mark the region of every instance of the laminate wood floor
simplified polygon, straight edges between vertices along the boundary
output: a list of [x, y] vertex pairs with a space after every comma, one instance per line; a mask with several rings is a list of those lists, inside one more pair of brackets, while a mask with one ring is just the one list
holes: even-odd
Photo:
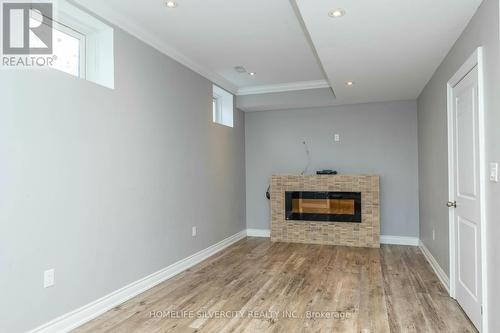
[[336, 332], [368, 333], [383, 332], [477, 332], [456, 303], [449, 296], [417, 247], [384, 245], [379, 249], [283, 243], [273, 243], [263, 238], [246, 238], [201, 263], [119, 306], [74, 331], [80, 333], [117, 332], [144, 332], [148, 333], [167, 332]]

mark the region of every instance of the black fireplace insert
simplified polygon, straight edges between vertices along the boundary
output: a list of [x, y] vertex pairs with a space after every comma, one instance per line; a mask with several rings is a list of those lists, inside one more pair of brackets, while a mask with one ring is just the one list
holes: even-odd
[[297, 191], [293, 192], [285, 192], [285, 220], [307, 221], [330, 222], [342, 222], [361, 223], [361, 192], [325, 192], [303, 191]]

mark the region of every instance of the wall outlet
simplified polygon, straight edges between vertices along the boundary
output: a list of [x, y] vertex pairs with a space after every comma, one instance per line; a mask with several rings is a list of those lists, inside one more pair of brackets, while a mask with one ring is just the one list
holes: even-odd
[[494, 162], [496, 163], [490, 163], [490, 181], [493, 182], [498, 182], [498, 163]]
[[435, 229], [433, 229], [432, 232], [432, 238], [434, 242], [435, 240]]
[[47, 288], [53, 286], [55, 283], [55, 273], [54, 269], [44, 270], [44, 279], [43, 284], [44, 288]]
[[336, 142], [340, 142], [340, 134], [334, 134], [334, 141]]
[[197, 234], [197, 228], [198, 227], [194, 226], [192, 228], [192, 237], [195, 237]]

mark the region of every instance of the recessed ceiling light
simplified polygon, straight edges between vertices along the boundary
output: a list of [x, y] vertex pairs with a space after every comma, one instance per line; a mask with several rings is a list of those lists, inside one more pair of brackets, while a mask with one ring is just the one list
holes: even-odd
[[354, 85], [356, 83], [353, 81], [346, 81], [345, 84], [346, 86], [350, 87]]
[[169, 8], [175, 8], [179, 5], [178, 4], [176, 1], [172, 0], [169, 0], [167, 1], [166, 2], [166, 6]]
[[330, 17], [337, 18], [344, 16], [346, 13], [344, 9], [338, 8], [340, 9], [335, 9], [330, 11], [328, 14]]
[[257, 74], [254, 72], [249, 72], [248, 74], [251, 76], [255, 76]]

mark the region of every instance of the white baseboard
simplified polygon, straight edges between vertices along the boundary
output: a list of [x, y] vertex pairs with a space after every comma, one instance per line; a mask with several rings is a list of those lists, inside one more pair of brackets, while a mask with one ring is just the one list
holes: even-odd
[[[388, 236], [381, 235], [380, 240], [382, 244], [402, 245], [419, 246], [419, 239], [416, 237], [389, 236]], [[252, 237], [270, 237], [270, 229], [253, 229], [249, 228], [251, 229], [247, 229], [247, 236]]]
[[[32, 330], [28, 333], [63, 333], [68, 332], [76, 328], [149, 289], [193, 266], [240, 240], [247, 236], [254, 237], [270, 237], [270, 230], [266, 229], [246, 229], [188, 257], [177, 262], [163, 269], [130, 284], [103, 297], [55, 319]], [[416, 246], [420, 245], [421, 250], [445, 288], [449, 291], [449, 280], [447, 276], [424, 244], [415, 237], [387, 236], [381, 235], [381, 244], [411, 245]]]
[[195, 265], [247, 236], [246, 230], [242, 231], [188, 257], [177, 262], [163, 269], [130, 284], [99, 299], [53, 320], [30, 331], [30, 333], [63, 333], [68, 332], [99, 316], [107, 311], [170, 278]]
[[394, 236], [388, 235], [381, 235], [380, 238], [380, 243], [382, 244], [397, 245], [418, 246], [419, 246], [419, 238], [415, 237]]
[[449, 287], [450, 283], [449, 282], [449, 278], [428, 249], [422, 241], [421, 240], [419, 245], [421, 250], [421, 251], [438, 277], [441, 282], [448, 292], [448, 294], [450, 290]]
[[247, 229], [247, 236], [252, 237], [265, 237], [269, 238], [270, 236], [270, 230], [268, 229]]

